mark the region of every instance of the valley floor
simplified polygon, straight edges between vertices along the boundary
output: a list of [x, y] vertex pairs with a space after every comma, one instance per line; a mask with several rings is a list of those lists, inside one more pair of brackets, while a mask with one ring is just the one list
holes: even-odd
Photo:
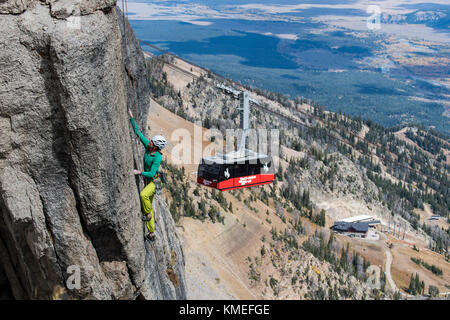
[[[254, 262], [261, 272], [270, 275], [272, 266], [266, 258], [259, 259], [252, 258], [259, 256], [261, 248], [264, 244], [263, 237], [270, 240], [272, 227], [282, 231], [287, 225], [276, 214], [273, 202], [267, 205], [259, 200], [252, 202], [253, 211], [231, 193], [225, 191], [224, 196], [228, 203], [232, 203], [233, 211], [224, 213], [224, 223], [212, 223], [208, 218], [204, 221], [183, 216], [176, 225], [183, 244], [186, 261], [186, 273], [189, 299], [274, 299], [273, 295], [265, 289], [263, 285], [256, 285], [250, 280], [249, 268]], [[416, 273], [429, 285], [436, 285], [441, 292], [446, 292], [450, 281], [450, 264], [444, 260], [443, 256], [426, 249], [427, 243], [423, 234], [417, 234], [408, 229], [405, 239], [396, 239], [388, 229], [390, 212], [383, 212], [384, 208], [368, 206], [363, 200], [354, 199], [350, 196], [337, 196], [317, 190], [311, 190], [311, 198], [318, 208], [327, 211], [327, 229], [337, 220], [354, 215], [369, 214], [382, 220], [382, 225], [377, 227], [378, 240], [360, 240], [337, 235], [343, 244], [349, 243], [351, 248], [369, 261], [374, 266], [387, 274], [388, 287], [399, 288], [403, 293], [408, 288], [410, 276]], [[168, 148], [164, 153], [164, 160], [176, 165], [183, 155], [178, 153], [177, 145], [190, 145], [192, 150], [208, 146], [212, 142], [183, 140], [178, 134], [182, 129], [192, 137], [197, 133], [207, 131], [170, 112], [155, 101], [151, 100], [150, 116], [148, 120], [149, 135], [162, 134], [169, 138]], [[196, 176], [197, 164], [193, 161], [182, 164], [188, 177], [188, 188], [196, 185]], [[415, 264], [410, 257], [419, 257], [428, 263], [438, 265], [443, 271], [443, 276], [438, 276], [423, 267]], [[283, 284], [284, 288], [277, 298], [284, 299], [302, 299], [304, 293], [289, 288], [289, 284]], [[169, 79], [179, 79], [175, 84], [180, 91], [192, 79], [177, 78], [177, 70], [166, 69]], [[309, 259], [309, 264], [318, 275], [326, 269], [318, 261]], [[297, 268], [286, 256], [281, 259], [286, 266]], [[251, 192], [246, 189], [242, 193], [243, 200], [250, 197]], [[313, 234], [318, 226], [311, 224], [308, 234]], [[284, 153], [294, 156], [298, 153], [287, 148]], [[425, 206], [424, 218], [428, 217], [429, 208]], [[420, 250], [420, 254], [412, 249], [413, 244]], [[293, 217], [287, 213], [288, 220]], [[179, 65], [186, 69], [190, 66]]]

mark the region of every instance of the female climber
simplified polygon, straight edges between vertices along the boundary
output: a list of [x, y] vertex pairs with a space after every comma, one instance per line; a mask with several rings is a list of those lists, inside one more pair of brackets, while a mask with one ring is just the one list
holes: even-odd
[[144, 212], [144, 216], [142, 220], [145, 221], [149, 233], [146, 237], [149, 241], [154, 241], [155, 237], [155, 222], [152, 204], [155, 191], [155, 186], [154, 179], [157, 179], [159, 175], [159, 169], [162, 159], [162, 151], [166, 146], [166, 139], [161, 136], [155, 136], [149, 141], [140, 131], [131, 111], [132, 110], [128, 110], [130, 116], [130, 120], [135, 132], [139, 137], [145, 148], [144, 161], [144, 171], [133, 170], [135, 175], [142, 175], [146, 186], [140, 194], [142, 205]]

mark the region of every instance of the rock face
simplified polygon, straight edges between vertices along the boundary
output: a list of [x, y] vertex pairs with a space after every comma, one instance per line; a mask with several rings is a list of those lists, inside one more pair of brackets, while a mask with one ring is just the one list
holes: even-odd
[[15, 299], [136, 299], [185, 299], [184, 258], [173, 220], [163, 199], [155, 196], [157, 240], [152, 243], [144, 242], [144, 227], [142, 222], [138, 187], [132, 172], [134, 164], [142, 153], [132, 141], [126, 103], [139, 102], [139, 109], [133, 104], [133, 111], [143, 129], [149, 106], [149, 92], [144, 56], [127, 21], [124, 28], [122, 14], [113, 1], [64, 1], [0, 0], [0, 46], [2, 54], [0, 65], [0, 275], [3, 285], [5, 276]]

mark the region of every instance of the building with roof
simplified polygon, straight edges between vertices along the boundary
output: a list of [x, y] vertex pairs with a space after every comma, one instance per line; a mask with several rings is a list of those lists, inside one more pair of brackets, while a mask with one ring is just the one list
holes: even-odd
[[368, 233], [369, 227], [369, 223], [367, 222], [353, 222], [337, 221], [330, 229], [337, 233], [349, 236], [349, 237], [366, 238]]

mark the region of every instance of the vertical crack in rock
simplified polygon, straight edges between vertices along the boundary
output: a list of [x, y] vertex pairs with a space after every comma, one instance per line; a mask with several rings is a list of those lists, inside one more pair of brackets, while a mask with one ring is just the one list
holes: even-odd
[[[6, 234], [3, 231], [0, 235], [0, 259], [2, 262], [2, 266], [0, 266], [2, 270], [2, 275], [6, 278], [2, 281], [3, 286], [9, 286], [3, 289], [0, 295], [6, 295], [9, 299], [9, 294], [13, 295], [18, 299], [26, 299], [27, 297], [25, 287], [21, 280], [14, 271], [13, 263], [10, 258], [11, 254], [6, 244], [8, 242], [3, 238], [2, 234]], [[4, 225], [2, 217], [0, 219], [0, 224]], [[2, 213], [3, 209], [0, 209], [0, 213]]]

